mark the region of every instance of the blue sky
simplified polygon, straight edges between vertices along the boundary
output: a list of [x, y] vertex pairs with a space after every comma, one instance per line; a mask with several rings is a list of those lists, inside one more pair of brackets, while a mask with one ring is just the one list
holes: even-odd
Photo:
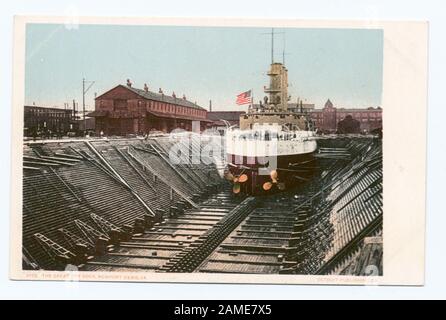
[[[130, 78], [136, 87], [141, 88], [147, 82], [152, 92], [161, 87], [167, 95], [174, 91], [178, 96], [185, 93], [188, 99], [206, 107], [212, 98], [214, 110], [242, 110], [247, 107], [237, 107], [234, 100], [237, 94], [252, 88], [256, 102], [263, 97], [263, 86], [268, 84], [267, 70], [271, 61], [270, 36], [263, 34], [271, 31], [267, 28], [144, 26], [80, 25], [78, 29], [67, 29], [64, 25], [48, 24], [27, 24], [26, 36], [25, 103], [48, 106], [60, 106], [75, 99], [81, 104], [82, 98], [82, 78], [96, 81], [86, 96], [87, 109], [94, 109], [94, 93], [100, 94]], [[328, 97], [337, 107], [362, 107], [377, 106], [381, 104], [383, 51], [383, 30], [351, 29], [287, 29], [274, 29], [277, 33], [285, 31], [285, 35], [277, 34], [275, 38], [275, 62], [281, 62], [285, 36], [286, 65], [289, 71], [289, 93], [295, 102], [298, 96], [310, 103], [315, 103], [317, 108], [322, 107]]]

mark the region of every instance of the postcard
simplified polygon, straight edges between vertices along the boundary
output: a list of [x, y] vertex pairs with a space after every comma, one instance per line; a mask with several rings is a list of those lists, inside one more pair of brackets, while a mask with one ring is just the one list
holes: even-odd
[[426, 22], [344, 21], [293, 20], [65, 17], [16, 16], [14, 45], [10, 279], [25, 280], [299, 284], [399, 285], [424, 285], [425, 194], [428, 26]]

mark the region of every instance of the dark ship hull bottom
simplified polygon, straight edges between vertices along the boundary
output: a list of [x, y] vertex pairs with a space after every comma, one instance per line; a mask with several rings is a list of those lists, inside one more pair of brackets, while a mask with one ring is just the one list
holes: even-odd
[[225, 177], [233, 183], [233, 192], [237, 194], [242, 193], [254, 195], [268, 194], [288, 190], [308, 181], [309, 181], [317, 169], [316, 160], [314, 156], [314, 152], [311, 153], [277, 156], [277, 164], [275, 169], [272, 165], [261, 174], [259, 169], [268, 167], [269, 163], [262, 157], [244, 157], [231, 154], [227, 154], [228, 166], [228, 171]]

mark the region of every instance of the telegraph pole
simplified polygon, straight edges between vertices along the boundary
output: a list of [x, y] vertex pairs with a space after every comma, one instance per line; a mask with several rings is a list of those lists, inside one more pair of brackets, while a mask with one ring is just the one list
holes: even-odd
[[72, 117], [75, 121], [76, 113], [76, 108], [75, 99], [73, 99], [72, 103], [73, 109]]
[[85, 89], [85, 77], [84, 79], [83, 77], [82, 82], [83, 90], [82, 88], [83, 94], [82, 96], [83, 100], [83, 114], [84, 130], [84, 137], [86, 134], [86, 125], [85, 108], [85, 92], [86, 94]]
[[[85, 95], [95, 82], [96, 81], [86, 81], [86, 80], [84, 77], [82, 80], [82, 89], [83, 95], [82, 93], [83, 103], [83, 113], [84, 131], [84, 136], [85, 136], [87, 132], [86, 119], [85, 100]], [[90, 83], [88, 87], [87, 88], [85, 87], [86, 83]]]

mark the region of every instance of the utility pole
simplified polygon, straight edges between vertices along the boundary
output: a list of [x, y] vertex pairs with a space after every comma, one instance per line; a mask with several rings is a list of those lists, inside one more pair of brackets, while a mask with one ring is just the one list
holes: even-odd
[[[83, 113], [84, 131], [84, 136], [85, 136], [87, 132], [86, 119], [85, 100], [85, 95], [95, 82], [96, 81], [87, 81], [84, 77], [82, 80], [82, 87], [83, 109]], [[89, 83], [89, 85], [87, 88], [85, 87], [86, 83]]]
[[74, 98], [73, 101], [73, 120], [76, 121], [76, 106], [77, 104]]

